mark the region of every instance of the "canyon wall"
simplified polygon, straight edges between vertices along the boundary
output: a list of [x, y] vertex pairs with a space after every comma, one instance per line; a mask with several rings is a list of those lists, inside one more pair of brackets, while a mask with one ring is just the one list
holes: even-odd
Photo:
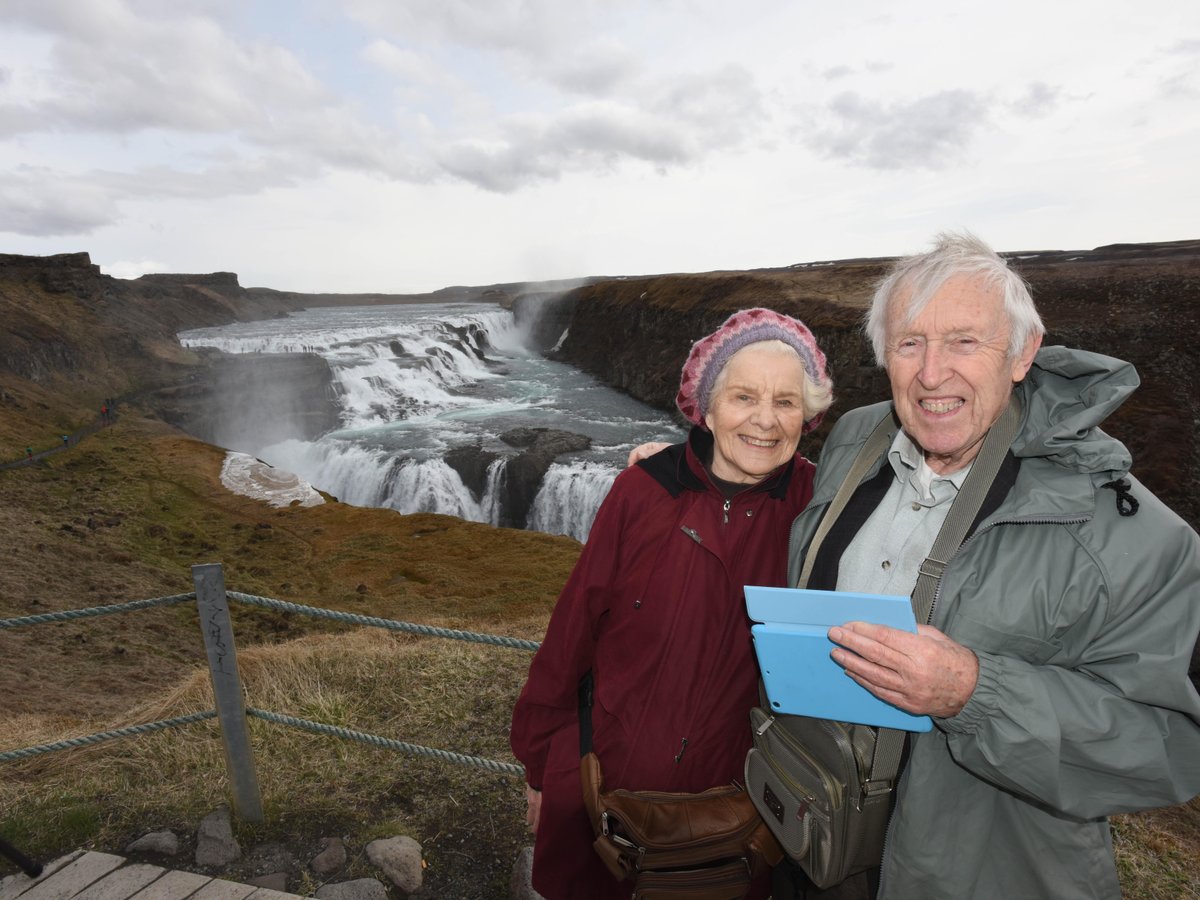
[[[1119, 245], [1089, 251], [1012, 253], [1006, 255], [1028, 281], [1047, 328], [1046, 343], [1087, 349], [1134, 362], [1142, 379], [1142, 386], [1106, 425], [1106, 430], [1127, 444], [1134, 457], [1134, 473], [1196, 528], [1200, 521], [1200, 240], [1157, 244]], [[606, 280], [568, 294], [574, 308], [560, 358], [661, 409], [672, 409], [680, 370], [693, 341], [715, 329], [732, 311], [763, 305], [797, 317], [811, 326], [828, 358], [835, 385], [835, 405], [819, 430], [805, 439], [803, 450], [815, 458], [825, 434], [841, 412], [888, 396], [888, 386], [859, 327], [875, 282], [885, 272], [890, 260], [868, 259], [811, 264], [782, 269]]]

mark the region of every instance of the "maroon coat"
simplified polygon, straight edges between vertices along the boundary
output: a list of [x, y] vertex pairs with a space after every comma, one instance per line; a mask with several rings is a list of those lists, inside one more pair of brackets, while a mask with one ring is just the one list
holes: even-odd
[[742, 778], [744, 757], [750, 745], [749, 709], [757, 703], [758, 674], [742, 594], [744, 584], [784, 585], [789, 525], [810, 499], [814, 466], [799, 454], [762, 482], [727, 500], [709, 480], [699, 459], [711, 457], [712, 435], [696, 427], [685, 445], [676, 445], [620, 474], [599, 510], [583, 552], [559, 598], [513, 714], [511, 744], [531, 786], [543, 791], [540, 823], [535, 842], [532, 885], [549, 900], [628, 897], [630, 890], [612, 878], [592, 849], [593, 833], [583, 806], [580, 786], [577, 689], [581, 677], [591, 669], [595, 677], [594, 742], [608, 788], [696, 792]]

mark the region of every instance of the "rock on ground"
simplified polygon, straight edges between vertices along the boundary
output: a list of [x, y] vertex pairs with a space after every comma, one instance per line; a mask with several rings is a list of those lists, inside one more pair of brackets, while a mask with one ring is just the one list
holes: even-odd
[[419, 843], [406, 835], [372, 841], [366, 846], [367, 856], [371, 863], [381, 869], [393, 883], [403, 891], [410, 894], [419, 890], [423, 881], [422, 851]]
[[179, 852], [179, 837], [169, 830], [150, 832], [135, 840], [125, 847], [125, 853], [152, 853], [169, 856], [173, 856]]
[[241, 849], [232, 832], [229, 807], [220, 807], [205, 817], [200, 823], [197, 834], [197, 843], [195, 858], [197, 864], [203, 866], [223, 866], [241, 857]]
[[347, 858], [347, 853], [343, 841], [337, 837], [322, 839], [320, 852], [310, 861], [310, 866], [314, 873], [325, 878], [345, 865]]

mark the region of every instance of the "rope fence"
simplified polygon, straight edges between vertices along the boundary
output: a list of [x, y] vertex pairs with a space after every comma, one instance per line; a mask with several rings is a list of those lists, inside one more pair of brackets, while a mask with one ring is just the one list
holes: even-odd
[[322, 735], [330, 735], [343, 739], [392, 750], [410, 755], [422, 756], [463, 765], [469, 765], [506, 775], [523, 776], [524, 770], [521, 766], [409, 743], [304, 719], [247, 707], [246, 714], [262, 720]]
[[342, 612], [335, 610], [313, 607], [231, 591], [226, 591], [228, 597], [245, 604], [344, 622], [360, 626], [377, 627], [399, 632], [493, 645], [514, 649], [536, 651], [540, 646], [538, 642], [502, 636], [469, 632]]
[[42, 745], [0, 753], [0, 762], [30, 757], [45, 753], [81, 747], [112, 739], [144, 734], [215, 718], [217, 714], [214, 709], [154, 722], [140, 724]]
[[130, 737], [218, 718], [238, 814], [251, 821], [262, 820], [261, 800], [246, 725], [247, 716], [275, 724], [404, 753], [482, 769], [498, 774], [521, 777], [525, 770], [517, 765], [415, 744], [340, 727], [245, 706], [237, 665], [228, 601], [360, 626], [535, 652], [541, 644], [529, 640], [425, 625], [316, 607], [226, 590], [220, 564], [192, 566], [196, 590], [187, 593], [103, 606], [0, 619], [0, 631], [168, 606], [195, 600], [213, 684], [216, 708], [149, 723], [139, 724], [25, 748], [0, 752], [0, 763], [85, 746], [117, 738]]
[[62, 622], [99, 616], [130, 612], [153, 607], [172, 605], [196, 599], [195, 591], [188, 593], [90, 608], [53, 612], [0, 620], [0, 630], [57, 622]]

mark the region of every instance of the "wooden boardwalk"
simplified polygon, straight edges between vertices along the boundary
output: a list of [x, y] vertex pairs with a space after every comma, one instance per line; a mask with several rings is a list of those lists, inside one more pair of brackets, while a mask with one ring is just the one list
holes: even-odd
[[139, 863], [130, 863], [122, 857], [105, 853], [79, 850], [47, 864], [38, 879], [32, 879], [21, 873], [5, 877], [0, 883], [0, 900], [135, 900], [264, 900], [294, 900], [298, 895], [213, 878], [198, 874]]

